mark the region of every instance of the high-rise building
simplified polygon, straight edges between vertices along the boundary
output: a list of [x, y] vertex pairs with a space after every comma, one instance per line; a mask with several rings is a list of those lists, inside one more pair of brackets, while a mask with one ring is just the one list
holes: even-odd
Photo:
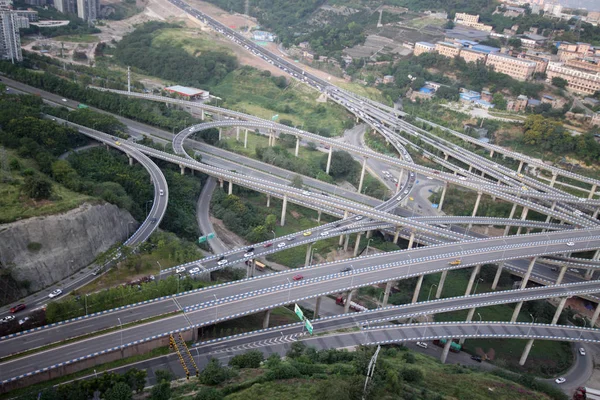
[[66, 14], [70, 13], [74, 13], [73, 14], [77, 12], [77, 7], [76, 0], [54, 0], [54, 7], [59, 11]]
[[18, 29], [19, 29], [20, 18], [15, 12], [8, 10], [0, 10], [0, 58], [13, 61], [23, 61], [20, 38]]
[[77, 0], [77, 15], [82, 19], [89, 22], [96, 21], [99, 9], [99, 0]]

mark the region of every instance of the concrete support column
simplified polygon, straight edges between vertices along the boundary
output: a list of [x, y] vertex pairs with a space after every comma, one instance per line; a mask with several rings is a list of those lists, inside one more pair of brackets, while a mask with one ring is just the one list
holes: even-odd
[[341, 234], [339, 238], [339, 241], [338, 246], [342, 246], [344, 242], [345, 235], [343, 234]]
[[382, 308], [383, 307], [387, 306], [388, 301], [392, 286], [393, 286], [393, 282], [392, 281], [388, 281], [385, 288], [384, 293], [382, 304]]
[[446, 181], [444, 184], [444, 185], [441, 196], [438, 206], [437, 210], [440, 212], [442, 211], [442, 207], [444, 202], [445, 197], [448, 186], [448, 182]]
[[219, 178], [219, 181], [220, 189], [223, 189], [223, 184], [224, 182], [222, 178]]
[[591, 269], [587, 269], [584, 277], [586, 280], [590, 280], [592, 277], [594, 270], [590, 268]]
[[[521, 219], [522, 221], [526, 219], [529, 209], [526, 207], [524, 207], [521, 214]], [[522, 227], [520, 226], [516, 234], [519, 235], [521, 233]]]
[[[476, 308], [472, 308], [470, 309], [469, 310], [466, 318], [466, 322], [471, 322], [475, 312]], [[465, 338], [461, 338], [458, 343], [462, 346], [464, 343], [466, 339]]]
[[552, 176], [552, 178], [549, 186], [552, 187], [553, 187], [556, 181], [558, 173], [557, 175], [557, 173], [553, 173]]
[[345, 235], [344, 250], [345, 251], [349, 250], [348, 249], [350, 236], [351, 235], [347, 234]]
[[372, 237], [373, 231], [374, 230], [368, 230], [366, 234], [366, 239], [370, 239]]
[[417, 282], [413, 296], [412, 301], [413, 304], [417, 302], [420, 291], [424, 277], [424, 275], [420, 275]]
[[265, 329], [269, 327], [269, 321], [271, 313], [271, 309], [270, 309], [265, 312], [265, 313], [263, 321], [263, 329]]
[[520, 289], [524, 289], [526, 286], [530, 277], [534, 265], [537, 259], [537, 257], [533, 257], [530, 262], [528, 268], [524, 277], [523, 278]]
[[129, 165], [130, 166], [134, 165], [133, 164], [133, 159], [132, 157], [128, 155]]
[[494, 154], [494, 150], [492, 149], [490, 152], [489, 157], [492, 158], [493, 158]]
[[305, 259], [305, 263], [304, 265], [305, 267], [309, 265], [310, 261], [313, 244], [314, 243], [310, 243], [307, 245], [307, 249]]
[[218, 139], [220, 142], [222, 139], [222, 128], [219, 127], [218, 130], [219, 134]]
[[600, 206], [598, 209], [597, 207], [592, 216], [593, 219], [597, 219], [598, 215], [600, 212]]
[[240, 128], [238, 125], [236, 128], [236, 141], [239, 142], [240, 132]]
[[[475, 217], [477, 213], [479, 205], [481, 200], [482, 194], [482, 192], [478, 192], [478, 193], [474, 207], [472, 214], [472, 217]], [[471, 224], [470, 225], [471, 227]]]
[[408, 249], [412, 249], [414, 243], [415, 235], [413, 231], [410, 236], [408, 245]]
[[[508, 218], [511, 219], [513, 218], [516, 211], [517, 205], [518, 204], [514, 203]], [[512, 226], [508, 225], [505, 228], [505, 230], [503, 236], [507, 236], [511, 227]]]
[[520, 366], [524, 365], [527, 359], [529, 353], [532, 347], [534, 341], [533, 339], [529, 339], [527, 343], [520, 359], [519, 364]]
[[567, 297], [563, 297], [560, 302], [553, 317], [551, 324], [553, 324], [553, 325], [557, 323], [562, 312], [564, 307], [567, 300]]
[[446, 153], [444, 153], [444, 160], [447, 161], [449, 157], [450, 156]]
[[284, 195], [282, 208], [281, 221], [281, 226], [284, 226], [285, 224], [285, 220], [287, 204], [287, 195]]
[[444, 346], [440, 360], [443, 365], [446, 361], [449, 351], [452, 342], [452, 338], [448, 338], [446, 343]]
[[523, 301], [519, 301], [521, 302], [517, 303], [513, 312], [510, 322], [512, 323], [516, 322], [517, 319], [523, 304]]
[[597, 188], [597, 186], [595, 183], [589, 193], [588, 198], [588, 199], [592, 199], [594, 195]]
[[248, 131], [248, 129], [245, 129], [244, 140], [244, 148], [247, 148]]
[[448, 273], [448, 270], [444, 270], [441, 275], [440, 280], [437, 287], [436, 294], [436, 298], [440, 298], [444, 284], [446, 278]]
[[[551, 209], [551, 211], [554, 211], [556, 206], [556, 202], [555, 200], [552, 204]], [[548, 215], [545, 222], [548, 223], [549, 223], [552, 218], [552, 216], [550, 215]]]
[[555, 284], [557, 285], [561, 284], [562, 280], [563, 279], [565, 274], [567, 270], [567, 266], [563, 266], [562, 268], [561, 266], [561, 270]]
[[271, 195], [269, 194], [267, 194], [267, 202], [266, 207], [269, 208], [270, 206]]
[[321, 219], [321, 217], [322, 211], [320, 210], [319, 209], [317, 219], [317, 223], [320, 223]]
[[313, 319], [317, 319], [319, 314], [321, 302], [322, 297], [320, 296], [319, 295], [316, 299], [316, 301], [314, 311]]
[[184, 175], [185, 173], [185, 167], [182, 165], [180, 165], [180, 171], [181, 175]]
[[298, 157], [299, 155], [300, 138], [298, 135], [296, 142], [295, 153], [295, 157]]
[[205, 112], [203, 108], [201, 111], [201, 120], [204, 121], [205, 119]]
[[329, 174], [331, 164], [333, 148], [334, 147], [330, 147], [327, 161], [326, 168], [326, 174]]
[[522, 169], [524, 165], [524, 161], [520, 161], [519, 166], [517, 172], [520, 173], [521, 173]]
[[599, 303], [596, 308], [592, 317], [591, 322], [591, 326], [592, 328], [596, 326], [595, 325], [597, 321], [598, 317], [600, 314], [600, 303]]
[[400, 230], [400, 227], [398, 226], [397, 225], [393, 241], [394, 244], [397, 244], [398, 242]]
[[491, 288], [492, 290], [496, 290], [497, 285], [499, 281], [499, 279], [503, 270], [504, 264], [502, 261], [498, 266], [497, 271], [494, 278]]
[[354, 248], [353, 256], [356, 257], [357, 257], [360, 245], [360, 241], [362, 234], [362, 233], [358, 232], [356, 238], [356, 242]]
[[467, 288], [465, 292], [465, 296], [471, 295], [471, 291], [476, 277], [479, 273], [482, 265], [478, 265], [473, 268], [467, 287]]
[[233, 187], [233, 182], [231, 181], [229, 181], [228, 192], [229, 195], [232, 195]]
[[356, 192], [360, 193], [361, 192], [364, 180], [365, 173], [366, 167], [367, 159], [366, 157], [363, 161], [361, 173], [359, 182], [358, 191]]
[[353, 294], [356, 291], [354, 290], [350, 290], [347, 295], [346, 300], [344, 307], [344, 313], [348, 313], [350, 308], [350, 304], [352, 300]]
[[468, 172], [471, 173], [473, 168], [472, 165], [469, 165], [469, 167]]

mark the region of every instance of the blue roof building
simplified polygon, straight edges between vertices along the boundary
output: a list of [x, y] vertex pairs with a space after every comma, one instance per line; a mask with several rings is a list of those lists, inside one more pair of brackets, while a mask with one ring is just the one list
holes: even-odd
[[500, 48], [489, 46], [477, 44], [478, 45], [473, 46], [472, 49], [475, 50], [483, 52], [488, 54], [498, 52], [500, 51]]

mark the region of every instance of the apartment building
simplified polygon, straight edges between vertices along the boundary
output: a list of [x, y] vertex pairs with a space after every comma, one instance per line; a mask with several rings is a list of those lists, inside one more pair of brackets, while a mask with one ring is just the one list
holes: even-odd
[[456, 13], [455, 15], [454, 22], [457, 24], [467, 26], [479, 30], [490, 32], [493, 30], [493, 26], [486, 25], [479, 22], [479, 15], [473, 15], [465, 13]]
[[434, 52], [436, 48], [436, 45], [431, 43], [425, 42], [416, 42], [414, 46], [414, 55], [417, 56], [421, 54], [426, 53]]
[[485, 63], [487, 55], [487, 53], [482, 51], [471, 49], [465, 48], [460, 51], [459, 57], [463, 58], [467, 63], [471, 63], [483, 62]]
[[86, 21], [91, 22], [96, 20], [100, 7], [99, 0], [76, 0], [77, 8], [77, 13], [78, 17]]
[[546, 72], [549, 83], [555, 76], [566, 80], [568, 84], [566, 88], [577, 93], [588, 94], [594, 94], [595, 92], [600, 90], [600, 73], [589, 72], [565, 65], [564, 63], [558, 62], [550, 62]]
[[435, 49], [437, 53], [446, 57], [451, 58], [458, 56], [460, 53], [462, 46], [459, 45], [446, 42], [437, 42], [435, 46]]
[[570, 59], [565, 62], [565, 65], [571, 67], [583, 70], [588, 72], [595, 73], [600, 72], [600, 58], [573, 58], [575, 59]]
[[58, 11], [66, 14], [70, 13], [75, 14], [77, 13], [77, 5], [76, 0], [54, 0], [54, 6]]
[[21, 44], [19, 34], [19, 25], [23, 23], [20, 17], [14, 12], [10, 10], [0, 10], [0, 59], [10, 60], [12, 63], [22, 61], [23, 57], [22, 58]]
[[534, 74], [536, 67], [536, 63], [532, 61], [517, 58], [502, 54], [493, 53], [488, 55], [486, 62], [487, 66], [494, 69], [497, 72], [506, 74], [517, 80], [524, 81], [530, 78]]
[[536, 66], [534, 73], [545, 73], [549, 61], [550, 61], [548, 57], [544, 55], [527, 53], [522, 53], [517, 56], [517, 58], [535, 62]]

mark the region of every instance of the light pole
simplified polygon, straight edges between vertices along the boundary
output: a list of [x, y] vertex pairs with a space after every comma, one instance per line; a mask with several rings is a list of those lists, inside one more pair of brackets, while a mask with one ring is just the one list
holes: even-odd
[[162, 269], [162, 267], [159, 261], [157, 261], [157, 263], [159, 266], [159, 280], [161, 279]]
[[[478, 311], [477, 313], [480, 319], [479, 322], [480, 324], [482, 321], [482, 317], [480, 313]], [[479, 325], [477, 325], [476, 334], [475, 332], [475, 336], [476, 338], [478, 333], [479, 327]]]
[[532, 327], [535, 322], [535, 320], [534, 316], [530, 313], [529, 314], [532, 318], [532, 323], [528, 330], [527, 336], [529, 336], [530, 332]]
[[[424, 340], [426, 336], [426, 334], [427, 326], [428, 325], [426, 325], [424, 329], [423, 338]], [[429, 324], [428, 323], [428, 316], [429, 315], [425, 314], [426, 320], [426, 324]]]
[[430, 299], [430, 297], [432, 289], [434, 286], [437, 287], [437, 284], [432, 284], [430, 287], [429, 293], [428, 294], [427, 301], [431, 300]]
[[315, 251], [319, 249], [315, 248], [313, 248], [311, 251], [310, 259], [309, 264], [310, 265], [312, 265], [313, 256]]
[[369, 247], [370, 244], [373, 239], [374, 238], [370, 238], [368, 241], [365, 252], [365, 256], [367, 256], [368, 255]]
[[276, 235], [274, 231], [275, 230], [270, 231], [273, 233], [273, 238], [276, 239]]
[[121, 345], [121, 349], [123, 346], [123, 336], [122, 323], [120, 319], [120, 317], [116, 318], [118, 319], [120, 327], [120, 331]]
[[85, 307], [85, 311], [86, 317], [88, 313], [87, 308], [87, 300], [88, 294], [85, 294], [84, 301]]
[[478, 283], [483, 281], [483, 278], [479, 278], [476, 282], [475, 287], [473, 291], [473, 295], [477, 294], [476, 293], [477, 288], [478, 284]]

